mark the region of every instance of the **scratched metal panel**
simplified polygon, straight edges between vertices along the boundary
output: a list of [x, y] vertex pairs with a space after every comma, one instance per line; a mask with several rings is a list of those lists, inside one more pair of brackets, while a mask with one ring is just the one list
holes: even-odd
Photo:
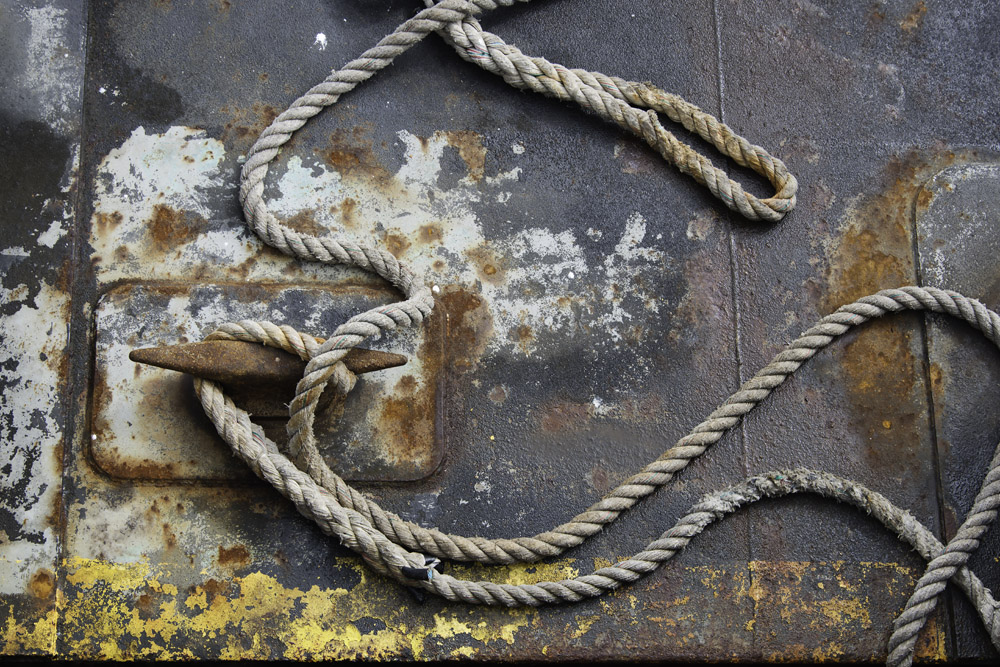
[[[946, 165], [993, 160], [998, 147], [996, 8], [976, 2], [959, 14], [944, 3], [850, 5], [550, 1], [499, 11], [483, 23], [531, 54], [664, 86], [715, 113], [786, 160], [803, 185], [799, 209], [777, 226], [750, 227], [621, 131], [565, 105], [519, 92], [459, 59], [433, 36], [295, 135], [268, 181], [275, 210], [305, 229], [372, 235], [443, 288], [429, 329], [378, 343], [411, 354], [419, 373], [375, 376], [348, 400], [344, 419], [371, 424], [378, 451], [398, 453], [400, 425], [422, 422], [436, 456], [408, 477], [398, 455], [368, 477], [364, 490], [407, 518], [465, 534], [528, 535], [563, 521], [664, 450], [797, 333], [846, 298], [917, 280], [918, 193], [923, 182]], [[30, 141], [11, 142], [10, 153], [37, 155], [39, 188], [14, 191], [37, 207], [1, 220], [16, 249], [31, 253], [31, 266], [4, 250], [4, 309], [44, 275], [58, 310], [37, 314], [38, 302], [12, 307], [12, 316], [71, 325], [57, 376], [39, 371], [32, 348], [10, 353], [22, 369], [57, 397], [41, 452], [51, 462], [21, 475], [28, 490], [66, 512], [29, 558], [11, 569], [20, 577], [0, 592], [6, 654], [40, 652], [73, 658], [608, 658], [868, 660], [882, 656], [890, 625], [921, 570], [921, 563], [881, 528], [841, 507], [801, 499], [761, 506], [714, 527], [666, 569], [606, 599], [541, 611], [483, 610], [415, 600], [323, 536], [276, 494], [188, 430], [197, 418], [179, 393], [180, 377], [157, 385], [120, 358], [125, 344], [193, 337], [247, 313], [269, 313], [321, 335], [368, 300], [388, 297], [380, 281], [353, 271], [299, 265], [263, 246], [244, 228], [234, 195], [241, 158], [260, 129], [301, 92], [410, 16], [418, 3], [173, 1], [91, 3], [81, 130], [71, 94], [63, 118], [26, 94], [0, 100], [7, 128], [33, 117], [71, 147], [61, 163]], [[977, 480], [963, 475], [939, 443], [983, 439], [962, 422], [968, 394], [936, 386], [925, 349], [942, 354], [917, 317], [902, 317], [858, 331], [811, 363], [737, 433], [728, 436], [666, 489], [564, 559], [494, 572], [454, 566], [471, 575], [523, 581], [581, 573], [639, 549], [701, 495], [758, 470], [809, 464], [844, 474], [883, 490], [938, 532], [967, 506]], [[17, 57], [0, 66], [20, 86], [82, 78], [82, 14], [41, 3], [0, 13]], [[952, 599], [924, 635], [918, 652], [927, 657], [994, 655], [962, 607]], [[74, 68], [41, 70], [19, 55], [53, 43], [32, 37], [37, 15], [39, 31], [55, 29]], [[133, 430], [127, 417], [155, 411], [156, 398], [176, 413], [177, 442], [170, 442], [170, 411]], [[37, 203], [48, 198], [67, 211], [64, 223], [40, 225]], [[45, 525], [17, 494], [0, 510]], [[13, 409], [14, 448], [38, 437]], [[79, 201], [72, 188], [76, 145], [81, 144]], [[417, 384], [439, 388], [431, 402], [413, 400]], [[996, 560], [996, 542], [976, 563], [981, 575]], [[100, 400], [112, 377], [114, 404]]]

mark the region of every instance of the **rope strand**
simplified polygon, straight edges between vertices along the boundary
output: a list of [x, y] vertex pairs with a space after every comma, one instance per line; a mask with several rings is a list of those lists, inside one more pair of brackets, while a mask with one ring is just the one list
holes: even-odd
[[[289, 410], [287, 457], [214, 382], [196, 379], [195, 390], [220, 435], [250, 468], [293, 502], [299, 510], [384, 575], [451, 600], [474, 604], [513, 606], [565, 603], [599, 596], [650, 573], [678, 553], [712, 523], [757, 500], [807, 492], [845, 502], [870, 513], [931, 562], [894, 627], [888, 665], [909, 665], [916, 637], [947, 581], [955, 581], [970, 599], [1000, 650], [1000, 610], [990, 591], [964, 566], [1000, 507], [1000, 445], [973, 508], [953, 540], [944, 546], [909, 514], [872, 490], [826, 473], [804, 470], [777, 471], [756, 476], [726, 490], [706, 496], [670, 529], [632, 558], [572, 579], [518, 585], [466, 580], [435, 572], [437, 558], [493, 564], [528, 562], [558, 555], [588, 539], [666, 483], [709, 448], [812, 357], [852, 327], [901, 309], [941, 312], [966, 321], [1000, 347], [1000, 317], [979, 302], [945, 290], [915, 287], [886, 290], [847, 305], [821, 319], [662, 455], [570, 521], [535, 536], [498, 539], [453, 535], [411, 523], [378, 506], [335, 474], [320, 456], [313, 431], [314, 412], [323, 390], [349, 393], [356, 379], [342, 361], [348, 350], [370, 337], [422, 322], [434, 306], [431, 291], [390, 253], [363, 241], [305, 234], [283, 225], [268, 209], [263, 197], [264, 179], [281, 146], [310, 119], [432, 32], [440, 33], [462, 57], [503, 78], [508, 84], [576, 104], [640, 136], [669, 162], [705, 186], [728, 206], [751, 220], [776, 222], [795, 206], [797, 183], [784, 163], [690, 103], [653, 86], [563, 66], [527, 55], [482, 28], [474, 15], [521, 0], [447, 0], [428, 6], [373, 47], [300, 97], [265, 130], [250, 151], [241, 175], [240, 198], [248, 224], [265, 242], [300, 260], [354, 266], [376, 273], [401, 291], [404, 301], [354, 316], [323, 341], [285, 326], [249, 321], [225, 324], [207, 338], [255, 341], [292, 352], [308, 362]], [[698, 135], [735, 162], [766, 177], [776, 189], [773, 197], [758, 199], [662, 126], [658, 113]]]

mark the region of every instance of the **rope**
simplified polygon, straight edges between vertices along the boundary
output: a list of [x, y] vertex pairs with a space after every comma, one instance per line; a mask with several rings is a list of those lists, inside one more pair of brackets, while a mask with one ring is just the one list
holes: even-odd
[[[805, 332], [669, 450], [572, 520], [536, 536], [498, 539], [452, 535], [403, 520], [359, 493], [333, 472], [319, 454], [313, 430], [316, 405], [325, 388], [347, 394], [356, 380], [341, 361], [348, 350], [370, 337], [422, 322], [433, 306], [433, 292], [391, 254], [364, 241], [307, 235], [283, 225], [265, 206], [263, 181], [281, 146], [310, 119], [431, 32], [437, 31], [466, 59], [502, 77], [508, 84], [576, 103], [634, 133], [729, 206], [751, 220], [777, 222], [795, 205], [796, 181], [783, 163], [692, 104], [653, 86], [563, 66], [526, 55], [481, 28], [474, 15], [516, 0], [444, 0], [418, 13], [373, 47], [300, 97], [263, 132], [251, 150], [242, 172], [240, 197], [248, 223], [265, 242], [301, 260], [361, 267], [380, 275], [401, 291], [405, 300], [351, 317], [324, 342], [287, 326], [252, 321], [224, 324], [207, 338], [246, 340], [284, 349], [309, 362], [289, 409], [287, 456], [214, 382], [197, 379], [194, 386], [207, 415], [236, 454], [325, 531], [359, 554], [375, 569], [412, 587], [465, 603], [510, 606], [569, 603], [601, 595], [644, 576], [678, 553], [710, 524], [759, 499], [809, 492], [846, 502], [872, 514], [931, 562], [897, 623], [890, 645], [890, 665], [909, 664], [916, 636], [948, 580], [956, 581], [972, 602], [999, 649], [1000, 611], [990, 591], [964, 566], [1000, 505], [1000, 447], [971, 513], [954, 539], [944, 546], [911, 516], [874, 491], [828, 474], [803, 470], [773, 472], [751, 478], [727, 490], [707, 496], [669, 530], [635, 556], [587, 575], [555, 582], [516, 585], [464, 580], [437, 571], [438, 558], [499, 564], [534, 561], [558, 555], [586, 540], [664, 484], [710, 447], [804, 363], [851, 327], [902, 309], [942, 312], [967, 321], [1000, 346], [1000, 317], [980, 303], [953, 292], [912, 287], [884, 291], [840, 308]], [[658, 112], [709, 142], [721, 153], [767, 178], [775, 188], [774, 196], [759, 200], [660, 125]]]

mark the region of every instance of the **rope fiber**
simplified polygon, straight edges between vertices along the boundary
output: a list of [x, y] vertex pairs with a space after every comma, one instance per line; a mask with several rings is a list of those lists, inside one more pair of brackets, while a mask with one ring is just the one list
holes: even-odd
[[[667, 161], [696, 180], [729, 207], [752, 221], [776, 222], [795, 206], [797, 182], [782, 162], [697, 107], [652, 85], [561, 66], [523, 53], [482, 28], [475, 15], [526, 0], [444, 0], [421, 11], [371, 48], [298, 98], [265, 129], [251, 149], [241, 175], [240, 198], [248, 225], [267, 243], [299, 260], [359, 267], [381, 276], [401, 292], [404, 300], [351, 317], [324, 342], [285, 325], [251, 321], [224, 324], [206, 338], [254, 341], [296, 354], [308, 363], [289, 408], [288, 444], [283, 452], [215, 383], [197, 378], [194, 386], [205, 411], [234, 453], [325, 531], [359, 554], [372, 568], [411, 587], [458, 602], [512, 607], [567, 603], [595, 597], [635, 581], [676, 555], [709, 525], [758, 500], [808, 492], [847, 503], [875, 517], [930, 562], [895, 625], [889, 644], [888, 665], [910, 665], [917, 636], [949, 580], [957, 584], [971, 601], [995, 645], [1000, 651], [1000, 605], [966, 564], [1000, 507], [1000, 444], [969, 516], [946, 545], [906, 512], [875, 491], [827, 473], [798, 469], [765, 473], [703, 498], [668, 530], [633, 557], [572, 579], [518, 585], [459, 579], [437, 570], [439, 559], [496, 564], [530, 562], [557, 556], [587, 540], [669, 481], [737, 424], [809, 359], [855, 325], [905, 309], [943, 313], [965, 321], [1000, 347], [1000, 317], [977, 301], [947, 290], [914, 287], [886, 290], [845, 305], [807, 330], [666, 452], [571, 520], [538, 535], [500, 539], [454, 535], [412, 523], [378, 506], [332, 471], [319, 453], [313, 429], [316, 407], [323, 391], [350, 392], [356, 379], [342, 361], [349, 349], [399, 327], [419, 325], [433, 308], [433, 291], [392, 254], [365, 240], [306, 234], [286, 226], [269, 211], [263, 196], [267, 170], [285, 143], [304, 124], [432, 32], [437, 32], [465, 59], [501, 77], [512, 86], [575, 103], [642, 138]], [[721, 169], [662, 127], [659, 113], [697, 135], [738, 164], [764, 176], [776, 190], [771, 197], [760, 199], [746, 192]]]

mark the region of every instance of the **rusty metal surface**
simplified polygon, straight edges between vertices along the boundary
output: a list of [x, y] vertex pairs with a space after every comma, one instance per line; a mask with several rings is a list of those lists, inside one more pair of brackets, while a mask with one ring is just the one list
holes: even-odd
[[[304, 229], [373, 235], [443, 289], [428, 327], [377, 343], [410, 358], [406, 366], [364, 376], [322, 437], [325, 455], [381, 503], [412, 520], [467, 534], [528, 535], [562, 522], [664, 450], [801, 330], [842, 302], [878, 289], [916, 282], [949, 286], [998, 307], [998, 214], [1000, 9], [993, 3], [766, 3], [552, 0], [496, 12], [484, 24], [522, 48], [565, 64], [658, 83], [704, 107], [785, 160], [803, 185], [798, 209], [779, 225], [751, 228], [619, 130], [550, 100], [510, 91], [503, 82], [458, 59], [433, 36], [297, 134], [268, 180], [274, 209]], [[667, 568], [612, 596], [563, 609], [505, 611], [416, 602], [324, 536], [226, 454], [179, 375], [127, 361], [130, 348], [195, 341], [222, 322], [256, 316], [324, 335], [352, 314], [392, 298], [386, 286], [359, 272], [298, 265], [260, 244], [242, 223], [234, 195], [241, 158], [259, 131], [293, 98], [413, 13], [419, 3], [158, 1], [97, 3], [1, 0], [0, 16], [0, 120], [0, 266], [4, 403], [0, 416], [0, 654], [77, 658], [604, 658], [702, 660], [876, 660], [923, 563], [878, 525], [842, 507], [802, 498], [757, 506], [713, 528]], [[950, 535], [968, 507], [1000, 430], [994, 407], [1000, 357], [974, 334], [937, 318], [902, 316], [864, 327], [821, 355], [675, 482], [586, 545], [552, 563], [469, 574], [526, 581], [583, 572], [637, 550], [705, 492], [766, 469], [802, 464], [849, 476], [889, 495], [941, 536]], [[920, 642], [921, 656], [995, 660], [978, 623], [957, 595], [939, 609]], [[988, 585], [999, 586], [997, 530], [972, 565]], [[584, 26], [601, 26], [601, 49], [580, 38]]]
[[[328, 331], [354, 314], [392, 298], [388, 290], [339, 284], [334, 290], [268, 285], [124, 284], [111, 289], [100, 298], [95, 314], [95, 373], [91, 392], [89, 453], [91, 461], [106, 474], [117, 478], [151, 480], [213, 480], [246, 478], [244, 465], [236, 461], [201, 410], [189, 376], [131, 361], [128, 356], [133, 348], [196, 341], [227, 320], [262, 319], [281, 322], [310, 320], [317, 331]], [[352, 480], [411, 481], [431, 475], [443, 459], [443, 444], [432, 430], [440, 412], [442, 335], [439, 317], [422, 330], [409, 331], [394, 341], [396, 349], [411, 357], [408, 364], [361, 377], [350, 399], [318, 414], [317, 428], [323, 432], [324, 453], [345, 477]], [[267, 433], [283, 443], [287, 410], [296, 382], [270, 385], [273, 398], [241, 392], [233, 397], [264, 422]], [[381, 397], [389, 396], [401, 401], [419, 395], [406, 410], [394, 410]]]

